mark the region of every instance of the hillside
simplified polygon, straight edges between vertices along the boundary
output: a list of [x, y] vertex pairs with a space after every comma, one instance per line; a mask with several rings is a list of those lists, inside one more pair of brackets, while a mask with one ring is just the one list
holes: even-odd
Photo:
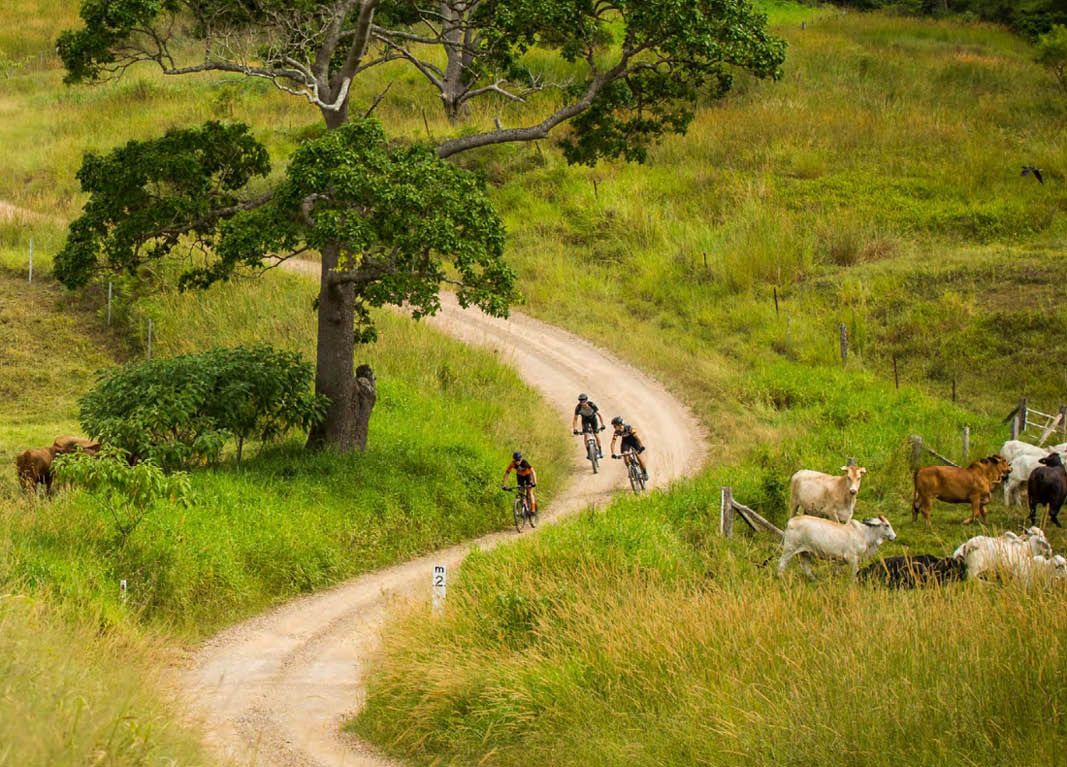
[[[646, 501], [626, 501], [527, 543], [475, 558], [465, 569], [447, 618], [428, 629], [415, 611], [393, 625], [359, 731], [395, 754], [424, 763], [670, 764], [789, 763], [926, 764], [1052, 763], [1067, 724], [1046, 702], [1064, 699], [1062, 595], [979, 588], [897, 595], [834, 583], [778, 585], [760, 564], [775, 552], [766, 540], [719, 541], [715, 513], [720, 486], [781, 521], [787, 477], [800, 466], [833, 471], [851, 456], [870, 469], [860, 500], [862, 515], [885, 513], [897, 528], [899, 551], [947, 553], [969, 534], [958, 507], [938, 507], [933, 529], [911, 524], [907, 437], [914, 432], [955, 458], [962, 426], [972, 426], [972, 458], [993, 451], [1007, 435], [1001, 420], [1022, 394], [1046, 411], [1067, 400], [1067, 263], [1067, 104], [1020, 39], [992, 25], [851, 13], [769, 1], [774, 29], [789, 42], [785, 78], [774, 84], [741, 79], [727, 100], [701, 105], [687, 136], [667, 139], [644, 164], [569, 168], [551, 142], [479, 152], [461, 161], [485, 174], [509, 227], [508, 257], [519, 270], [526, 311], [594, 340], [654, 375], [691, 403], [711, 436], [713, 452], [704, 476]], [[0, 578], [68, 605], [92, 607], [107, 625], [129, 625], [111, 585], [122, 572], [164, 560], [168, 569], [137, 596], [142, 620], [177, 637], [197, 636], [276, 600], [494, 526], [501, 521], [484, 491], [464, 479], [498, 464], [503, 423], [525, 423], [530, 393], [497, 365], [399, 320], [388, 320], [383, 343], [366, 353], [387, 378], [376, 452], [358, 464], [303, 459], [296, 477], [287, 476], [293, 450], [267, 451], [243, 475], [226, 468], [199, 474], [204, 502], [193, 518], [167, 519], [119, 563], [110, 558], [95, 509], [62, 498], [53, 517], [27, 515], [7, 483], [0, 513], [3, 546], [18, 548]], [[120, 338], [100, 328], [98, 295], [80, 315], [57, 311], [62, 298], [48, 284], [24, 290], [20, 281], [31, 236], [44, 273], [82, 201], [74, 177], [83, 153], [209, 119], [247, 119], [280, 166], [298, 139], [319, 131], [317, 114], [261, 83], [214, 77], [169, 81], [144, 68], [103, 86], [66, 88], [51, 46], [58, 31], [76, 24], [76, 2], [15, 0], [0, 10], [0, 198], [21, 209], [0, 217], [0, 247], [5, 345], [21, 354], [0, 370], [9, 399], [0, 438], [1, 453], [74, 426], [74, 398], [89, 385], [91, 369], [140, 352], [143, 321], [154, 318], [160, 354], [264, 338], [307, 353], [311, 336], [310, 290], [288, 279], [272, 279], [193, 297], [165, 293], [124, 305]], [[388, 92], [376, 113], [395, 135], [417, 140], [454, 131], [410, 78]], [[417, 489], [441, 451], [463, 453], [445, 500], [466, 510], [414, 530], [407, 524], [427, 500]], [[550, 418], [537, 417], [528, 435], [561, 465], [567, 451]], [[473, 122], [519, 124], [532, 106], [490, 105], [474, 110]], [[993, 503], [990, 530], [1019, 526], [1022, 516]], [[851, 355], [843, 367], [838, 356], [839, 324], [849, 333]], [[383, 89], [373, 77], [356, 96], [367, 103]], [[1045, 185], [1018, 173], [1030, 163], [1045, 169]], [[211, 545], [174, 543], [179, 530]], [[51, 345], [34, 348], [23, 340], [45, 335]], [[624, 413], [638, 426], [655, 412]]]

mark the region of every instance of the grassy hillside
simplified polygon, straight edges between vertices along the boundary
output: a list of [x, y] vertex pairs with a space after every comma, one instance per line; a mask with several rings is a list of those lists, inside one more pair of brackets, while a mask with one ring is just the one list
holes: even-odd
[[[566, 167], [551, 145], [497, 148], [461, 159], [486, 174], [510, 229], [509, 256], [520, 272], [528, 311], [587, 335], [657, 375], [692, 403], [713, 438], [712, 464], [702, 478], [646, 502], [627, 501], [528, 543], [475, 558], [452, 591], [448, 617], [428, 628], [415, 613], [394, 626], [360, 730], [397, 754], [429, 763], [684, 764], [851, 762], [857, 764], [1051, 763], [1067, 732], [1053, 701], [1064, 699], [1062, 594], [974, 588], [898, 596], [832, 582], [778, 585], [759, 564], [775, 552], [766, 541], [719, 542], [714, 512], [720, 485], [773, 518], [782, 518], [785, 481], [800, 466], [832, 471], [851, 455], [870, 468], [861, 496], [861, 514], [887, 513], [901, 540], [885, 551], [947, 552], [973, 531], [958, 525], [963, 509], [938, 507], [933, 529], [911, 524], [906, 439], [913, 432], [955, 457], [961, 426], [973, 427], [973, 456], [993, 450], [1007, 432], [999, 422], [1022, 393], [1049, 410], [1067, 399], [1064, 247], [1067, 243], [1067, 106], [1021, 40], [993, 26], [818, 10], [789, 3], [766, 4], [789, 47], [785, 78], [777, 84], [741, 80], [729, 99], [701, 107], [688, 136], [668, 139], [643, 166]], [[0, 94], [0, 197], [34, 211], [0, 218], [0, 263], [22, 269], [31, 234], [45, 265], [81, 201], [73, 177], [83, 152], [210, 118], [249, 120], [280, 163], [299, 137], [320, 129], [316, 113], [264, 85], [214, 77], [167, 81], [146, 69], [103, 87], [65, 89], [50, 46], [56, 32], [74, 23], [73, 2], [55, 2], [27, 28], [18, 21], [41, 4], [18, 0], [0, 9], [0, 51], [10, 73]], [[219, 535], [232, 527], [228, 499], [262, 488], [264, 505], [243, 513], [284, 541], [308, 525], [277, 499], [308, 483], [281, 473], [285, 452], [263, 456], [246, 476], [224, 470], [201, 478], [213, 494], [196, 523], [166, 518], [121, 566], [126, 571], [162, 557], [183, 580], [148, 579], [137, 597], [149, 616], [171, 622], [178, 606], [200, 628], [238, 603], [250, 609], [266, 595], [313, 587], [353, 563], [313, 535], [292, 559], [263, 556], [261, 538]], [[278, 342], [299, 349], [309, 321], [299, 287], [273, 281], [252, 291], [148, 302], [131, 315], [132, 328], [151, 315], [165, 351], [192, 349], [204, 338], [244, 339], [267, 327]], [[435, 406], [455, 388], [476, 398], [450, 371], [466, 368], [448, 352], [407, 381], [396, 375], [389, 397], [456, 423], [478, 423], [485, 410]], [[450, 133], [432, 94], [406, 74], [376, 111], [393, 135], [418, 139]], [[105, 562], [64, 548], [73, 536], [91, 534], [91, 511], [59, 505], [75, 522], [74, 532], [31, 519], [34, 563]], [[436, 436], [391, 416], [383, 400], [381, 463], [421, 477], [427, 463], [411, 460], [404, 445]], [[411, 550], [405, 514], [421, 497], [405, 484], [388, 538], [367, 545], [384, 556]], [[434, 343], [410, 339], [370, 351], [381, 370], [411, 371], [408, 359], [436, 352]], [[343, 468], [313, 498], [329, 525], [354, 523], [334, 495], [348, 491]], [[474, 123], [520, 125], [537, 106], [485, 104], [475, 109]], [[111, 563], [57, 589], [77, 601], [84, 585], [121, 577]], [[203, 531], [213, 545], [200, 551], [173, 541], [179, 525]], [[837, 359], [838, 324], [847, 327], [853, 352], [846, 368]], [[359, 104], [382, 92], [385, 69], [356, 91]], [[1019, 514], [994, 506], [991, 530], [1020, 524]], [[1024, 163], [1044, 168], [1046, 185], [1018, 175]], [[200, 589], [223, 573], [223, 596]], [[229, 310], [258, 320], [232, 327]], [[655, 413], [628, 413], [638, 425]], [[475, 446], [471, 466], [488, 455]], [[433, 402], [414, 399], [427, 386]]]
[[[871, 470], [860, 495], [860, 515], [887, 514], [899, 536], [884, 552], [948, 553], [975, 531], [960, 526], [964, 508], [938, 506], [933, 528], [911, 523], [907, 436], [914, 432], [955, 458], [963, 425], [974, 429], [973, 456], [993, 451], [1008, 434], [1000, 421], [1021, 393], [1051, 409], [1067, 399], [1067, 372], [1056, 349], [1067, 348], [1065, 245], [1067, 109], [1017, 39], [992, 27], [848, 14], [780, 28], [792, 46], [784, 83], [744, 85], [736, 97], [701, 112], [689, 136], [665, 143], [646, 166], [567, 170], [551, 154], [542, 166], [527, 152], [499, 153], [482, 166], [501, 174], [500, 203], [509, 213], [513, 256], [523, 269], [530, 310], [588, 332], [651, 368], [696, 403], [714, 438], [713, 465], [702, 479], [646, 503], [621, 502], [603, 518], [586, 518], [533, 542], [486, 555], [466, 569], [447, 618], [427, 628], [421, 607], [393, 625], [358, 732], [415, 763], [684, 764], [1033, 764], [1048, 761], [1067, 735], [1067, 722], [1047, 705], [1062, 698], [1062, 591], [1026, 593], [980, 586], [891, 595], [829, 578], [810, 586], [791, 579], [780, 585], [761, 564], [777, 552], [767, 540], [720, 542], [716, 521], [719, 486], [781, 522], [788, 476], [800, 466], [832, 471], [852, 455]], [[1023, 517], [994, 503], [988, 531], [1019, 526]], [[1044, 186], [1019, 176], [1019, 165], [1034, 162], [1053, 176]], [[838, 324], [848, 328], [853, 355], [844, 369], [838, 357]], [[506, 172], [524, 163], [539, 166], [516, 178]], [[1050, 538], [1061, 552], [1067, 537], [1055, 529]], [[960, 403], [948, 402], [954, 379]], [[903, 386], [893, 385], [893, 357]]]

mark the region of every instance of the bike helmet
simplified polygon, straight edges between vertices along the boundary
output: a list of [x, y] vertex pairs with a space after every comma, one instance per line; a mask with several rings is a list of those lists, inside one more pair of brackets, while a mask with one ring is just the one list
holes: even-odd
[[513, 453], [513, 459], [517, 461], [522, 459], [522, 453], [518, 451], [517, 451]]
[[585, 401], [589, 399], [588, 395], [584, 393], [582, 393], [578, 395], [578, 400], [581, 401]]
[[614, 425], [621, 425], [624, 423], [624, 419], [620, 416], [616, 416], [611, 420], [611, 424]]

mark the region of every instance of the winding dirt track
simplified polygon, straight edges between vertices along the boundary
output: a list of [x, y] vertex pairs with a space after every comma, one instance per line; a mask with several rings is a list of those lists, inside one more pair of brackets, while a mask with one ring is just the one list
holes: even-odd
[[[222, 632], [199, 649], [181, 674], [180, 689], [211, 747], [222, 758], [241, 765], [320, 767], [375, 767], [392, 764], [360, 741], [341, 732], [341, 723], [359, 710], [366, 695], [362, 680], [368, 661], [380, 643], [380, 628], [397, 599], [428, 598], [433, 564], [446, 564], [451, 574], [473, 547], [487, 549], [518, 537], [514, 532], [488, 535], [403, 564], [361, 576], [325, 592], [301, 598]], [[707, 451], [699, 425], [691, 413], [654, 380], [576, 336], [519, 314], [504, 322], [460, 307], [452, 296], [445, 295], [442, 313], [427, 321], [440, 330], [467, 343], [494, 349], [557, 409], [569, 430], [576, 394], [587, 390], [609, 419], [617, 413], [632, 419], [649, 447], [649, 470], [653, 489], [697, 470]], [[542, 518], [555, 521], [605, 499], [628, 484], [620, 461], [605, 460], [600, 475], [592, 476], [575, 437], [575, 475]], [[317, 276], [318, 264], [293, 264], [294, 269]], [[501, 470], [511, 446], [501, 446]]]

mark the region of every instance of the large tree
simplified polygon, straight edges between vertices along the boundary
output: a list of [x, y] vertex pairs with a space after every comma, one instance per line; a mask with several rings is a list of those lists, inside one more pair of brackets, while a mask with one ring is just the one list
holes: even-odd
[[[356, 126], [310, 142], [295, 153], [286, 178], [277, 189], [255, 189], [254, 177], [267, 174], [266, 153], [240, 126], [210, 125], [127, 146], [106, 158], [88, 157], [80, 177], [91, 198], [83, 217], [74, 222], [57, 270], [67, 285], [78, 285], [102, 267], [131, 269], [188, 242], [205, 256], [202, 264], [184, 276], [187, 285], [203, 285], [229, 276], [238, 265], [261, 268], [266, 257], [284, 258], [310, 249], [321, 254], [316, 390], [334, 403], [323, 427], [308, 443], [350, 449], [366, 439], [351, 412], [363, 388], [352, 372], [355, 343], [368, 337], [370, 306], [409, 301], [421, 312], [435, 311], [437, 291], [446, 276], [441, 257], [457, 266], [460, 299], [504, 315], [512, 289], [512, 275], [501, 262], [502, 231], [477, 182], [441, 160], [486, 145], [544, 139], [565, 122], [570, 128], [560, 141], [567, 161], [591, 164], [602, 158], [644, 159], [649, 145], [666, 133], [684, 133], [699, 98], [725, 95], [738, 68], [762, 77], [778, 77], [785, 45], [767, 33], [765, 17], [741, 0], [82, 0], [84, 28], [64, 33], [57, 44], [71, 83], [107, 79], [147, 61], [171, 76], [220, 71], [264, 79], [317, 107], [331, 132], [349, 123], [355, 83], [367, 70], [393, 60], [407, 63], [435, 89], [449, 118], [460, 119], [471, 99], [531, 100], [521, 113], [534, 116], [524, 126], [466, 130], [432, 148], [390, 148], [378, 126], [361, 119]], [[553, 82], [547, 71], [566, 72]]]

